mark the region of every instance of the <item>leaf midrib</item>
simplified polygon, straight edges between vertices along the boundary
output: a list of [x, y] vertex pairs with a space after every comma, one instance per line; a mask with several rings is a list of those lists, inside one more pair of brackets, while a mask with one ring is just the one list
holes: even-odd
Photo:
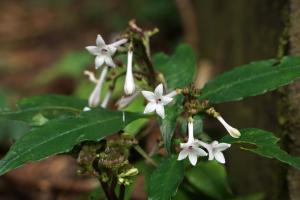
[[[232, 87], [240, 83], [242, 81], [236, 80], [238, 81], [234, 81], [230, 84], [223, 85], [214, 90], [211, 90], [204, 95], [201, 95], [200, 98], [202, 99], [208, 96], [213, 93], [217, 93], [218, 91], [223, 90], [223, 89], [228, 87]], [[275, 73], [275, 74], [279, 72], [280, 71], [267, 71], [269, 72], [258, 75], [254, 77], [250, 77], [245, 79], [243, 79], [243, 82], [249, 81], [253, 81], [255, 79], [260, 78], [264, 76], [267, 76], [273, 73]], [[285, 69], [281, 69], [281, 72], [284, 71], [292, 69], [298, 68], [300, 65], [296, 65], [298, 66], [290, 67]]]

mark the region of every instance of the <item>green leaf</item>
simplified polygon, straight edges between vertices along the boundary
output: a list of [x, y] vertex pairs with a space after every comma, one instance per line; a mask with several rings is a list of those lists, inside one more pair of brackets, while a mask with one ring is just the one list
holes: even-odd
[[252, 152], [268, 158], [273, 158], [290, 165], [298, 169], [300, 169], [300, 157], [294, 157], [290, 155], [285, 151], [280, 148], [277, 144], [279, 140], [279, 138], [275, 137], [273, 133], [262, 130], [256, 129], [245, 129], [241, 130], [241, 137], [239, 138], [233, 138], [228, 135], [223, 138], [221, 142], [232, 143], [245, 143], [252, 144], [256, 146], [256, 148], [250, 148], [249, 145], [246, 147], [242, 146], [241, 148]]
[[191, 46], [184, 44], [182, 44], [177, 47], [173, 56], [169, 57], [166, 55], [162, 53], [155, 55], [154, 60], [154, 65], [155, 69], [162, 73], [164, 76], [169, 88], [172, 89], [183, 87], [189, 84], [193, 81], [194, 75], [196, 71], [196, 59], [193, 50]]
[[214, 161], [209, 161], [211, 162], [203, 162], [198, 165], [197, 166], [192, 168], [186, 173], [186, 177], [187, 179], [193, 186], [206, 195], [215, 199], [221, 199], [219, 200], [227, 199], [232, 196], [232, 194], [227, 178], [226, 172], [224, 166]]
[[49, 156], [70, 151], [74, 146], [84, 141], [98, 141], [109, 135], [116, 133], [128, 124], [142, 115], [126, 112], [114, 112], [103, 109], [98, 109], [87, 112], [83, 112], [79, 117], [71, 117], [66, 119], [49, 121], [46, 125], [32, 130], [19, 139], [10, 149], [6, 156], [1, 160], [0, 167], [0, 175], [5, 173], [22, 165], [29, 162], [36, 161], [49, 157]]
[[53, 118], [63, 114], [79, 114], [82, 110], [86, 104], [86, 101], [69, 96], [51, 95], [45, 95], [43, 96], [36, 96], [28, 98], [23, 99], [18, 103], [16, 111], [6, 111], [0, 112], [0, 118], [28, 122], [36, 125], [37, 116], [41, 117], [42, 115], [45, 119], [49, 118]]
[[[144, 126], [148, 123], [149, 119], [147, 119], [143, 118], [136, 120], [125, 127], [124, 131], [130, 134], [135, 135], [141, 131]], [[145, 107], [144, 102], [144, 98], [140, 96], [138, 96], [130, 103], [129, 107], [128, 105], [125, 109], [122, 110], [126, 111], [139, 113], [143, 113]]]
[[29, 131], [30, 127], [25, 123], [11, 120], [6, 120], [0, 119], [0, 141], [7, 141], [8, 139], [11, 140], [11, 139], [15, 140], [19, 138], [24, 134]]
[[183, 180], [184, 174], [184, 167], [183, 162], [179, 162], [177, 161], [177, 157], [176, 155], [172, 155], [164, 160], [163, 161], [155, 171], [151, 174], [148, 193], [148, 199], [151, 200], [167, 200], [171, 199], [171, 197], [175, 195], [178, 187], [182, 180]]
[[242, 99], [249, 96], [253, 96], [265, 93], [268, 91], [272, 91], [281, 86], [288, 84], [299, 77], [300, 77], [300, 57], [284, 57], [283, 59], [279, 60], [272, 59], [255, 62], [236, 68], [230, 71], [225, 73], [210, 81], [206, 84], [202, 90], [199, 98], [202, 100], [209, 100], [210, 103], [217, 103], [241, 100]]

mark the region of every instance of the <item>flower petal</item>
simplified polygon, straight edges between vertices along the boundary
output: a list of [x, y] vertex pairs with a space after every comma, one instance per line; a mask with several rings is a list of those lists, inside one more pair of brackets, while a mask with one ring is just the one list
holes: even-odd
[[165, 113], [164, 106], [163, 105], [159, 103], [160, 104], [156, 104], [156, 112], [163, 120], [165, 117]]
[[181, 160], [185, 159], [188, 155], [188, 151], [184, 149], [182, 150], [181, 150], [178, 156], [178, 159], [176, 160]]
[[215, 150], [218, 151], [223, 151], [227, 149], [231, 146], [231, 144], [225, 143], [218, 143], [220, 144], [216, 145]]
[[211, 144], [208, 144], [200, 140], [196, 140], [196, 143], [200, 145], [206, 149], [208, 153], [208, 160], [212, 160], [214, 159], [213, 148]]
[[85, 47], [89, 52], [90, 53], [94, 55], [99, 55], [99, 51], [100, 52], [98, 47], [96, 46], [89, 46]]
[[155, 96], [153, 92], [147, 91], [141, 91], [141, 92], [146, 99], [150, 102], [155, 102], [156, 98], [155, 100]]
[[189, 143], [180, 143], [180, 148], [185, 149], [186, 149], [190, 146], [192, 145]]
[[215, 159], [220, 163], [224, 164], [225, 162], [225, 158], [222, 152], [216, 152], [214, 155]]
[[191, 152], [190, 151], [188, 155], [190, 163], [194, 166], [196, 165], [197, 161], [197, 155], [195, 153]]
[[149, 102], [146, 106], [144, 112], [145, 113], [149, 113], [155, 111], [156, 107], [156, 103], [152, 102]]
[[127, 39], [123, 39], [119, 40], [110, 44], [109, 46], [117, 48], [118, 47], [127, 42]]
[[198, 156], [207, 156], [208, 155], [203, 149], [196, 147], [193, 148], [195, 152], [197, 155]]
[[161, 99], [161, 103], [164, 105], [166, 105], [170, 103], [173, 99], [173, 98], [166, 96], [162, 96]]
[[155, 94], [156, 98], [161, 98], [163, 94], [163, 84], [162, 83], [160, 84], [155, 88], [154, 93]]
[[108, 50], [110, 55], [114, 55], [117, 50], [117, 48], [113, 46], [109, 45], [106, 46], [106, 47]]
[[115, 64], [110, 56], [108, 56], [108, 55], [104, 57], [105, 62], [108, 66], [113, 67], [115, 67]]
[[101, 35], [99, 34], [98, 33], [96, 41], [96, 45], [99, 47], [102, 47], [106, 45]]
[[95, 61], [95, 68], [97, 69], [103, 65], [104, 61], [104, 57], [102, 56], [96, 56]]

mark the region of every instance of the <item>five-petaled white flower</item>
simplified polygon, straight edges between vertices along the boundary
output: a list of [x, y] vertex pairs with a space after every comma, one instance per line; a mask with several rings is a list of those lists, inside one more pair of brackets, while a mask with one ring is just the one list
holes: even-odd
[[241, 135], [240, 131], [237, 129], [231, 126], [219, 115], [218, 117], [217, 115], [217, 120], [222, 124], [231, 136], [235, 138], [239, 138]]
[[133, 52], [134, 51], [130, 50], [128, 51], [127, 66], [126, 76], [125, 78], [124, 91], [126, 95], [132, 95], [135, 90], [135, 86], [133, 74], [132, 70], [132, 66]]
[[170, 103], [173, 99], [172, 97], [176, 95], [176, 91], [174, 94], [174, 91], [166, 95], [163, 95], [163, 84], [160, 84], [155, 88], [154, 93], [149, 91], [142, 91], [143, 96], [147, 99], [149, 103], [147, 104], [145, 108], [144, 113], [148, 113], [156, 111], [157, 114], [162, 118], [166, 117], [165, 116], [165, 113], [164, 106]]
[[207, 150], [209, 155], [208, 160], [212, 160], [214, 159], [218, 161], [220, 163], [225, 164], [225, 158], [222, 152], [223, 151], [227, 149], [231, 146], [231, 144], [225, 143], [219, 143], [218, 141], [214, 141], [210, 144], [208, 144], [199, 140], [197, 140], [197, 143], [202, 146]]
[[186, 143], [181, 143], [180, 146], [182, 150], [180, 152], [178, 158], [178, 160], [182, 160], [188, 157], [190, 162], [192, 165], [196, 165], [198, 157], [201, 156], [207, 156], [207, 153], [202, 149], [198, 147], [200, 145], [196, 142], [198, 141], [194, 139], [193, 132], [193, 120], [191, 119], [188, 123], [188, 142]]
[[115, 53], [118, 47], [123, 44], [127, 42], [127, 39], [122, 39], [110, 44], [106, 45], [102, 37], [98, 33], [96, 41], [96, 46], [87, 46], [86, 49], [92, 54], [96, 56], [95, 61], [95, 68], [97, 69], [103, 65], [104, 63], [108, 66], [113, 67], [115, 67], [115, 63], [113, 62], [112, 57]]

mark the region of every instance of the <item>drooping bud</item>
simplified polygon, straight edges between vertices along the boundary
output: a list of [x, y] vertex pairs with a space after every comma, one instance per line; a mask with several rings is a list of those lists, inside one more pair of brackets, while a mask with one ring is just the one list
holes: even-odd
[[101, 97], [101, 93], [102, 87], [106, 77], [108, 70], [108, 68], [106, 67], [104, 67], [101, 73], [99, 80], [98, 80], [96, 85], [94, 89], [89, 98], [89, 107], [95, 107], [99, 105]]
[[135, 85], [133, 76], [132, 67], [132, 63], [133, 53], [130, 49], [128, 52], [127, 66], [126, 79], [125, 77], [124, 91], [126, 95], [132, 95], [135, 90]]
[[118, 100], [116, 104], [116, 105], [118, 109], [122, 109], [126, 107], [138, 96], [139, 92], [137, 91], [135, 92], [130, 96], [126, 96], [120, 97], [122, 98]]
[[239, 138], [241, 135], [238, 129], [235, 128], [231, 126], [230, 126], [220, 115], [216, 117], [218, 120], [225, 128], [231, 136], [235, 138]]
[[106, 108], [110, 99], [112, 94], [112, 90], [108, 90], [108, 91], [101, 105], [101, 107]]

